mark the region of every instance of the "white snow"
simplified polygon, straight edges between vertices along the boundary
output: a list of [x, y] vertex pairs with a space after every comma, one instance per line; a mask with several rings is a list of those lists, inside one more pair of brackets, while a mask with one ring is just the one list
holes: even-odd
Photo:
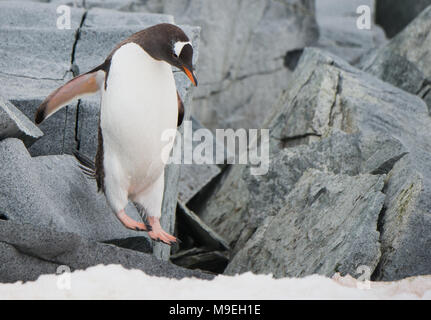
[[431, 299], [431, 276], [414, 277], [395, 282], [371, 282], [367, 288], [367, 283], [357, 281], [349, 276], [344, 278], [337, 275], [332, 279], [314, 275], [299, 279], [295, 278], [274, 279], [271, 275], [255, 275], [250, 273], [234, 276], [218, 276], [212, 280], [202, 280], [194, 278], [187, 278], [179, 280], [150, 276], [139, 270], [127, 270], [118, 265], [98, 266], [61, 275], [44, 275], [34, 282], [7, 284], [0, 284], [0, 299], [166, 299], [170, 300], [193, 299], [205, 300], [232, 299], [386, 299]]

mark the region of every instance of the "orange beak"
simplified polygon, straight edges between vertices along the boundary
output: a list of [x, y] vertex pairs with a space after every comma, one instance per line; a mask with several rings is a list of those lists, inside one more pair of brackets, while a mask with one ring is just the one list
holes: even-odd
[[197, 86], [197, 80], [195, 76], [191, 70], [186, 67], [183, 67], [183, 69], [185, 73], [190, 80], [193, 84], [195, 86]]

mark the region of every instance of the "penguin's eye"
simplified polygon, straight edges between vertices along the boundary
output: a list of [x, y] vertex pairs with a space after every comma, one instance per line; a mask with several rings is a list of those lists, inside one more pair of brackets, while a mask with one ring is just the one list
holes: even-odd
[[172, 55], [174, 59], [178, 59], [178, 55], [174, 52], [173, 54], [172, 52]]

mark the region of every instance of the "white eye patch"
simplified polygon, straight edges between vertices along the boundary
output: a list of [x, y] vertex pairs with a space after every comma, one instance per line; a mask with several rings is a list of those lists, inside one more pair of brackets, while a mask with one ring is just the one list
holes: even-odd
[[177, 57], [179, 57], [185, 45], [189, 44], [192, 45], [190, 41], [186, 42], [183, 42], [179, 41], [174, 44], [174, 52]]

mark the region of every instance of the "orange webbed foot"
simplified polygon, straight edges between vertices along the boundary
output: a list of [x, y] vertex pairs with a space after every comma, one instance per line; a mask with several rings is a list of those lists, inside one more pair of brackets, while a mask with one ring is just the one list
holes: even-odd
[[149, 217], [148, 220], [149, 224], [152, 229], [152, 230], [148, 232], [149, 237], [152, 239], [159, 242], [162, 242], [168, 245], [173, 245], [179, 242], [179, 240], [175, 237], [171, 235], [163, 230], [160, 224], [159, 218], [153, 217]]

